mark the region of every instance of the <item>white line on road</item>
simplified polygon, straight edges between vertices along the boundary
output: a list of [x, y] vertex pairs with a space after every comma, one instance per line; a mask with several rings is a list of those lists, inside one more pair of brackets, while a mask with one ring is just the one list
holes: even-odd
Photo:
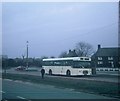
[[13, 82], [23, 83], [23, 81], [17, 80], [16, 80]]
[[3, 79], [7, 81], [13, 81], [10, 79]]
[[0, 91], [2, 93], [6, 93], [4, 91]]
[[19, 96], [17, 96], [17, 98], [23, 99], [27, 99], [26, 98]]

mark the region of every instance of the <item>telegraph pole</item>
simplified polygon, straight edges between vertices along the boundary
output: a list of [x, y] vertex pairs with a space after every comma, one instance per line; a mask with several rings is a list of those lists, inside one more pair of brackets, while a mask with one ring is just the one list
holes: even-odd
[[27, 61], [26, 65], [27, 69], [28, 67], [28, 41], [26, 42], [27, 44], [27, 52], [26, 61], [27, 59], [26, 63]]

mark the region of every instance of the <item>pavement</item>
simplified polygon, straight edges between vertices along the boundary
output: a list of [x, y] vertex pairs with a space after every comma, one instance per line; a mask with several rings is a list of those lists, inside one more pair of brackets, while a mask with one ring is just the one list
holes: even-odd
[[88, 100], [93, 99], [114, 99], [112, 98], [99, 95], [91, 94], [80, 92], [74, 91], [73, 89], [63, 88], [65, 89], [61, 88], [54, 88], [56, 87], [49, 85], [37, 84], [26, 82], [18, 81], [14, 81], [7, 79], [3, 79], [5, 80], [0, 79], [1, 82], [2, 80], [2, 90], [0, 91], [2, 94], [2, 99], [5, 99], [7, 101], [7, 99], [23, 99], [27, 101], [31, 101], [31, 99], [90, 99]]
[[99, 75], [105, 75], [116, 76], [120, 76], [120, 71], [97, 71], [96, 73]]

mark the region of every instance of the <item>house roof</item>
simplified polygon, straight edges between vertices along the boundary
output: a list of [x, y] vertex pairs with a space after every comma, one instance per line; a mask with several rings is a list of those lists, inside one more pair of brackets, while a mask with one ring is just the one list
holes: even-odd
[[73, 51], [69, 50], [69, 52], [67, 55], [67, 57], [77, 57], [77, 55], [74, 49]]
[[[101, 48], [97, 50], [97, 51], [93, 56], [119, 56], [120, 55], [120, 48], [116, 47], [117, 48]], [[118, 55], [118, 54], [119, 54], [119, 55]]]

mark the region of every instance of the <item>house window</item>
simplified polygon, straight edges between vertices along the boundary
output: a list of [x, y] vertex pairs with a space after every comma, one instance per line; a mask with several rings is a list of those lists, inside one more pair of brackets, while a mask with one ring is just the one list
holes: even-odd
[[113, 60], [113, 57], [108, 57], [108, 60]]
[[102, 57], [98, 57], [98, 60], [102, 60]]
[[103, 63], [102, 61], [98, 61], [99, 66], [100, 64], [104, 64]]
[[114, 67], [114, 65], [113, 61], [111, 61], [107, 62], [112, 66], [110, 67]]

